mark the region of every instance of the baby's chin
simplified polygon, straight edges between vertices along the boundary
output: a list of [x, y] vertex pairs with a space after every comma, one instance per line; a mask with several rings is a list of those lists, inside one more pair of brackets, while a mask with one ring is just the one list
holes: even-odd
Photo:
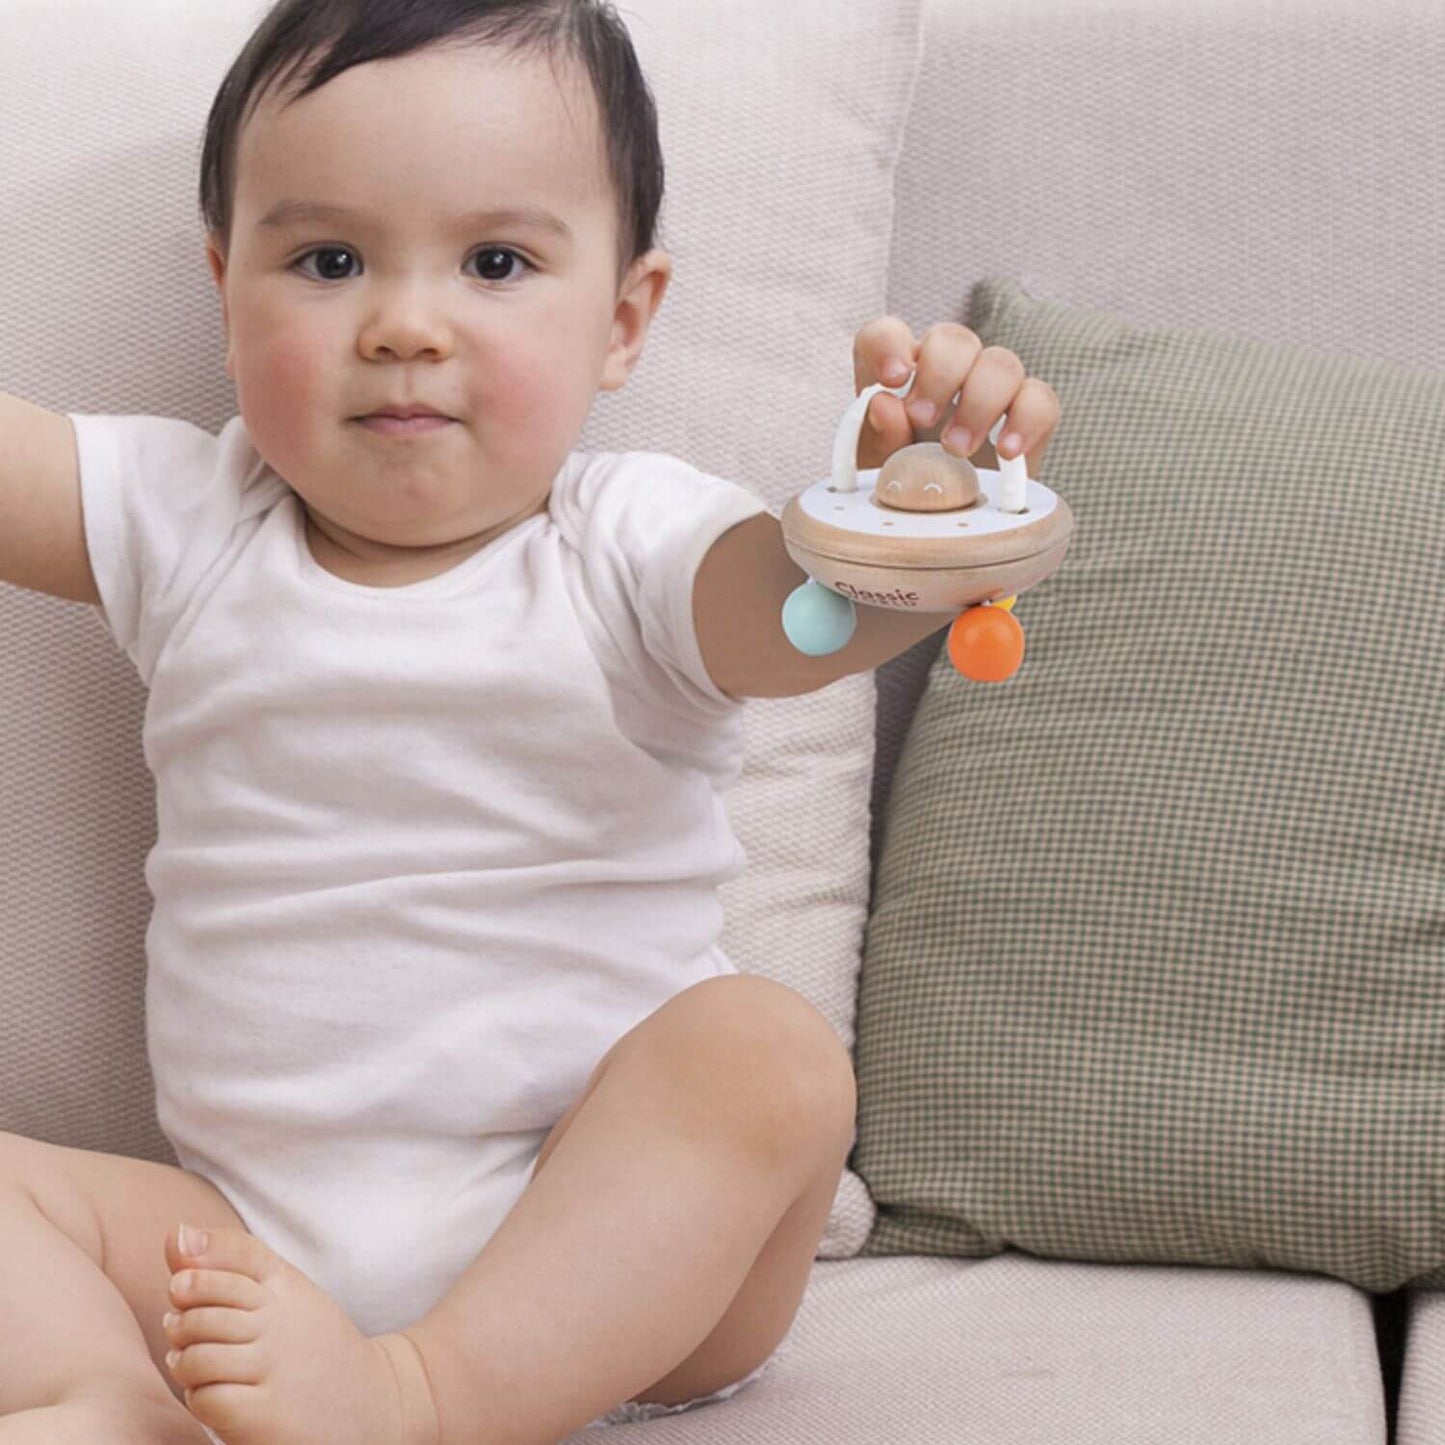
[[518, 515], [479, 525], [469, 519], [448, 518], [444, 508], [433, 507], [428, 514], [401, 520], [393, 518], [353, 518], [349, 522], [336, 521], [311, 503], [306, 503], [308, 540], [319, 561], [327, 557], [353, 565], [386, 568], [424, 567], [458, 563], [507, 531], [546, 509], [548, 495], [527, 504]]

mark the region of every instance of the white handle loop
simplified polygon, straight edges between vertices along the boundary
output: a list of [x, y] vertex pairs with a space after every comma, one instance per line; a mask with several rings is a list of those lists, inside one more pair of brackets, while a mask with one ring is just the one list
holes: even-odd
[[[836, 432], [831, 473], [835, 491], [850, 492], [857, 490], [856, 457], [863, 424], [869, 404], [876, 393], [886, 391], [902, 399], [908, 394], [917, 376], [916, 370], [904, 385], [897, 387], [874, 384], [867, 387], [855, 398], [844, 413]], [[1001, 486], [1000, 511], [1012, 513], [1024, 511], [1027, 476], [1026, 457], [1021, 454], [1011, 459], [998, 458]], [[996, 448], [1005, 420], [1002, 416], [989, 432], [989, 440]]]

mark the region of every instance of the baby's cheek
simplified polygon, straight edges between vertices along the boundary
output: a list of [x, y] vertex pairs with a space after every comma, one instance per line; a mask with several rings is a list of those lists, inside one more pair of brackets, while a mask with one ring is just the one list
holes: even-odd
[[585, 422], [596, 395], [595, 377], [582, 359], [586, 355], [580, 348], [557, 344], [548, 349], [529, 352], [514, 350], [509, 360], [484, 369], [480, 395], [473, 398], [472, 414], [501, 423], [492, 439], [494, 445], [513, 447], [522, 454], [542, 439], [551, 439], [560, 434], [575, 435]]
[[317, 360], [302, 347], [272, 346], [263, 353], [251, 352], [254, 358], [237, 377], [238, 398], [257, 448], [279, 469], [279, 461], [307, 445], [327, 406], [337, 414], [333, 419], [338, 425], [344, 420], [342, 403], [323, 401], [321, 373]]

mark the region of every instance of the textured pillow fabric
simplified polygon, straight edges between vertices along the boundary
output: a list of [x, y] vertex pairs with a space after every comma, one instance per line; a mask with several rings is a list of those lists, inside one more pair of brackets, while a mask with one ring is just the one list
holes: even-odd
[[[589, 451], [659, 450], [755, 489], [776, 515], [789, 495], [825, 474], [834, 430], [854, 395], [851, 340], [860, 325], [885, 312], [894, 173], [922, 50], [922, 0], [727, 0], [727, 4], [632, 0], [619, 8], [656, 98], [668, 179], [659, 237], [676, 270], [639, 365], [623, 391], [601, 393], [577, 445]], [[4, 389], [59, 411], [175, 416], [217, 433], [237, 411], [195, 200], [200, 145], [210, 100], [265, 6], [260, 0], [12, 1], [0, 9], [0, 166], [5, 202], [0, 208], [0, 376]], [[88, 608], [0, 587], [0, 691], [10, 700], [0, 724], [11, 784], [0, 846], [13, 865], [0, 880], [0, 999], [10, 1023], [0, 1127], [70, 1145], [175, 1162], [155, 1123], [144, 1036], [145, 855], [155, 836], [153, 793], [139, 747], [145, 692]], [[871, 672], [801, 698], [748, 703], [749, 759], [726, 799], [748, 866], [720, 892], [728, 923], [721, 944], [742, 971], [770, 974], [811, 998], [849, 1045], [869, 885], [869, 812], [876, 690]], [[847, 1174], [820, 1253], [853, 1253], [872, 1223], [865, 1189]]]
[[1445, 373], [1198, 330], [1136, 328], [1108, 313], [1036, 300], [1009, 278], [976, 287], [969, 322], [985, 343], [1008, 347], [1060, 394], [1063, 417], [1040, 476], [1072, 505], [1077, 530], [1062, 569], [1016, 604], [1028, 648], [1020, 671], [1005, 685], [971, 685], [939, 654], [899, 761], [867, 937], [857, 1019], [858, 1143], [851, 1163], [870, 1188], [878, 1214], [862, 1253], [985, 1256], [1012, 1247], [1046, 1258], [1289, 1269], [1330, 1275], [1372, 1292], [1445, 1285], [1445, 597]]

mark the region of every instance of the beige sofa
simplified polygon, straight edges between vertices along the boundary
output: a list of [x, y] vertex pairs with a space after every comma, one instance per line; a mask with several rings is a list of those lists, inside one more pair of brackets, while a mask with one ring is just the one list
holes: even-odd
[[[834, 380], [850, 378], [836, 341], [884, 308], [915, 328], [967, 319], [969, 288], [982, 276], [1018, 275], [1036, 296], [1109, 308], [1140, 324], [1190, 324], [1433, 366], [1445, 360], [1441, 65], [1445, 28], [1434, 0], [928, 0], [915, 71], [897, 80], [906, 92], [893, 207], [882, 215], [887, 289], [842, 317], [830, 340]], [[725, 1405], [617, 1430], [655, 1442], [833, 1442], [1274, 1445], [1437, 1445], [1445, 1440], [1445, 1299], [1431, 1295], [1377, 1299], [1322, 1276], [1044, 1261], [1011, 1251], [992, 1259], [854, 1258], [871, 1218], [865, 1188], [849, 1173], [800, 1314], [774, 1371]], [[139, 743], [145, 695], [94, 619], [73, 606], [0, 586], [0, 729], [6, 760], [0, 888], [0, 1127], [72, 1145], [174, 1161], [150, 1111], [143, 1024], [145, 853], [153, 836], [154, 810]], [[162, 260], [181, 278], [146, 325], [125, 325], [104, 296], [86, 301], [39, 231], [109, 195], [132, 243], [150, 233], [120, 216], [121, 185], [103, 164], [106, 120], [91, 114], [86, 160], [7, 176], [0, 222], [0, 388], [62, 410], [171, 412], [214, 423], [229, 414], [214, 342], [205, 375], [168, 337], [213, 326], [198, 247], [172, 209]], [[872, 850], [839, 861], [852, 895], [828, 899], [831, 947], [858, 962], [859, 929], [894, 764], [941, 633], [890, 665], [808, 699], [753, 704], [760, 750], [785, 730], [821, 754], [858, 761], [816, 805], [872, 803]], [[39, 97], [71, 91], [117, 107], [147, 84], [141, 51], [210, 43], [180, 5], [137, 5], [138, 39], [123, 65], [71, 45], [104, 7], [4, 0], [0, 92], [10, 149], [59, 145]], [[756, 875], [729, 893], [729, 949], [744, 968], [773, 972], [810, 994], [852, 1040], [849, 960], [825, 978], [789, 964], [767, 930], [790, 876], [767, 849], [766, 810], [784, 795], [780, 767], [763, 788], [758, 763], [740, 785], [735, 814]], [[181, 78], [167, 114], [196, 121], [251, 13], [237, 5], [210, 61]], [[683, 108], [665, 6], [640, 4], [639, 46], [664, 98]], [[749, 52], [764, 53], [786, 28], [856, 13], [837, 7], [745, 7]], [[804, 406], [815, 442], [794, 461], [796, 487], [821, 476], [845, 387]], [[680, 234], [691, 241], [702, 202], [672, 151]], [[187, 134], [175, 118], [174, 135], [151, 174], [185, 174]], [[93, 333], [95, 356], [54, 344], [47, 317]], [[105, 237], [65, 237], [69, 258], [105, 266]], [[745, 338], [759, 369], [777, 365], [767, 347], [791, 344], [764, 329]], [[730, 459], [700, 430], [695, 456], [717, 471]], [[626, 435], [601, 422], [590, 442]], [[657, 347], [676, 344], [662, 313]], [[116, 141], [115, 165], [138, 159]]]

